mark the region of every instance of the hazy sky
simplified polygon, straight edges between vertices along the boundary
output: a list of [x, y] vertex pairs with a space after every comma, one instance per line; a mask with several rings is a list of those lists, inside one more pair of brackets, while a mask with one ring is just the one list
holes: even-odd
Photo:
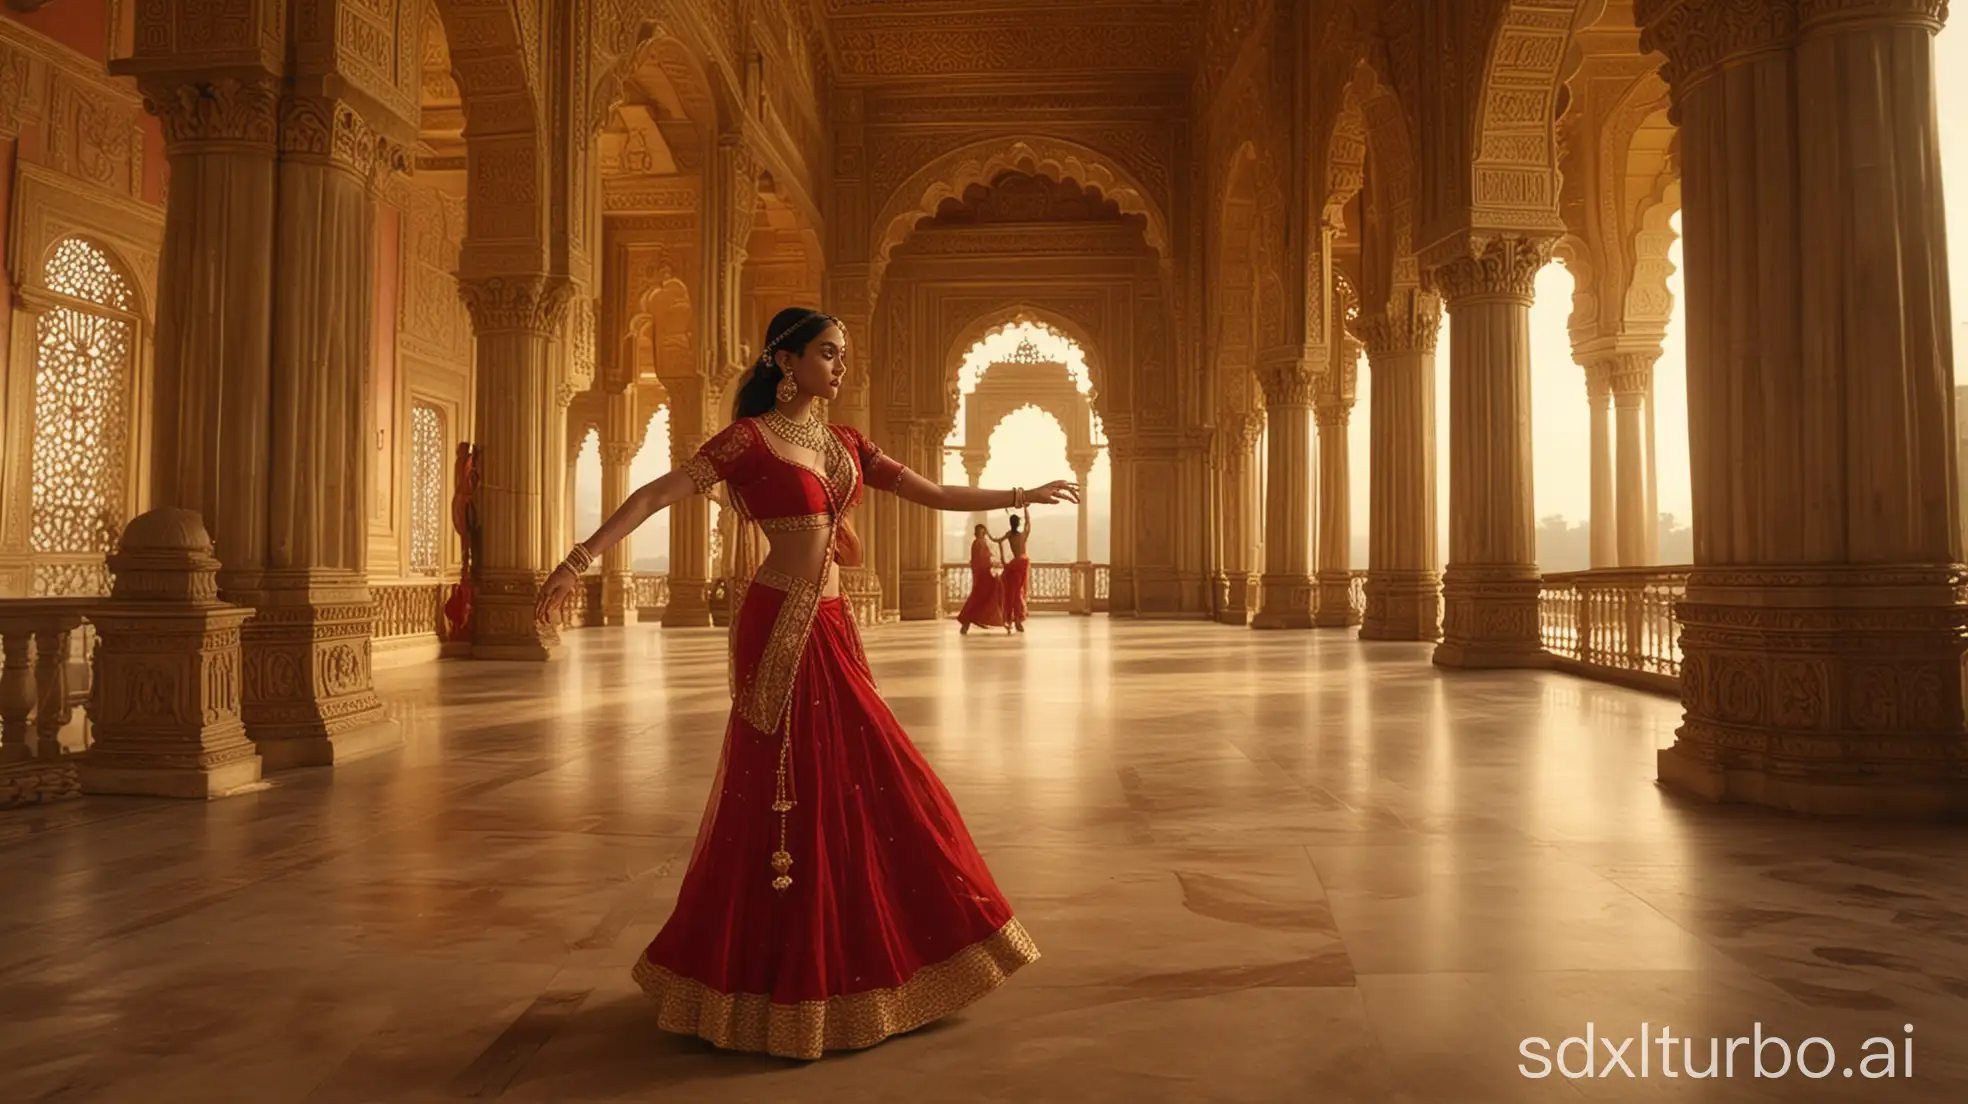
[[[1582, 522], [1590, 513], [1589, 429], [1583, 370], [1572, 361], [1567, 326], [1572, 281], [1562, 265], [1552, 264], [1540, 276], [1531, 314], [1535, 504], [1538, 517], [1557, 514]], [[1951, 258], [1968, 258], [1968, 30], [1944, 29], [1936, 43], [1937, 96]], [[1671, 256], [1678, 268], [1669, 283], [1678, 303], [1656, 371], [1656, 427], [1660, 510], [1686, 520], [1690, 513], [1683, 321], [1678, 242]], [[984, 479], [987, 485], [1042, 482], [1064, 467], [1064, 435], [1034, 410], [1003, 422], [993, 438], [993, 459]], [[1370, 375], [1362, 361], [1359, 402], [1350, 431], [1351, 503], [1356, 533], [1364, 533], [1368, 518]], [[1445, 528], [1448, 503], [1448, 342], [1445, 328], [1437, 363], [1438, 445], [1438, 496]], [[599, 514], [599, 460], [590, 441], [578, 463], [578, 510], [583, 526]], [[669, 469], [666, 418], [651, 425], [650, 439], [632, 467], [637, 485]], [[1955, 264], [1951, 284], [1957, 350], [1968, 345], [1968, 271]], [[638, 560], [666, 543], [666, 526], [659, 521], [638, 542]], [[986, 363], [1016, 343], [1016, 337], [994, 334], [993, 343], [978, 359]], [[1094, 479], [1094, 507], [1105, 512], [1107, 481], [1104, 462]], [[953, 481], [962, 480], [960, 464], [945, 475]], [[952, 526], [960, 532], [966, 521], [958, 518]]]

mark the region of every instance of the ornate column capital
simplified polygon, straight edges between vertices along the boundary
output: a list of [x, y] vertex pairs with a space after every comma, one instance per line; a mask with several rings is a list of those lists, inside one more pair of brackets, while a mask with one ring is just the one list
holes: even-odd
[[1335, 401], [1323, 400], [1314, 405], [1315, 424], [1320, 428], [1345, 428], [1350, 423], [1351, 403], [1341, 404]]
[[1436, 351], [1441, 321], [1441, 298], [1433, 293], [1422, 293], [1405, 311], [1391, 306], [1383, 313], [1363, 314], [1355, 325], [1371, 359], [1390, 354], [1419, 353], [1432, 354]]
[[1268, 407], [1308, 407], [1313, 404], [1318, 387], [1320, 374], [1304, 359], [1296, 355], [1268, 355], [1257, 367], [1256, 374]]
[[269, 73], [253, 73], [204, 81], [187, 79], [175, 74], [158, 74], [141, 78], [140, 89], [145, 110], [158, 118], [165, 137], [167, 154], [186, 151], [190, 147], [223, 146], [273, 154], [279, 131], [280, 80]]
[[1536, 275], [1551, 259], [1555, 238], [1550, 236], [1509, 234], [1486, 239], [1472, 239], [1462, 245], [1433, 257], [1435, 283], [1451, 306], [1463, 301], [1482, 298], [1516, 299], [1527, 305], [1533, 300]]
[[565, 321], [571, 300], [572, 287], [564, 276], [530, 275], [469, 278], [459, 281], [459, 292], [472, 318], [476, 332], [481, 334], [518, 332], [553, 337]]
[[1610, 365], [1608, 361], [1595, 359], [1584, 364], [1588, 400], [1594, 407], [1602, 407], [1609, 398], [1612, 391]]
[[599, 455], [605, 465], [622, 466], [632, 463], [639, 449], [635, 443], [621, 441], [604, 441], [599, 446]]
[[1629, 352], [1608, 357], [1599, 362], [1611, 393], [1618, 399], [1638, 399], [1651, 392], [1654, 368], [1659, 353]]
[[390, 173], [408, 171], [408, 151], [372, 127], [359, 110], [348, 102], [334, 98], [291, 93], [280, 103], [279, 148], [283, 159], [323, 165], [348, 173], [369, 187], [377, 188]]

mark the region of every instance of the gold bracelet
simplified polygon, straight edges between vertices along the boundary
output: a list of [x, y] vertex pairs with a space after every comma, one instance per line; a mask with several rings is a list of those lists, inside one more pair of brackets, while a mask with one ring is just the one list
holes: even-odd
[[1010, 508], [1014, 510], [1021, 508], [1023, 504], [1023, 493], [1021, 488], [1013, 487], [1011, 491], [1011, 503]]
[[582, 575], [592, 566], [594, 557], [582, 544], [576, 543], [567, 555], [563, 561], [563, 565], [568, 567], [576, 577]]

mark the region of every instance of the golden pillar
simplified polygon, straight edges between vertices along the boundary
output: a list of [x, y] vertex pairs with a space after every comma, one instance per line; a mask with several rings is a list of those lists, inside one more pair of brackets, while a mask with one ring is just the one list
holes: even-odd
[[1434, 295], [1411, 292], [1412, 300], [1361, 320], [1371, 371], [1369, 557], [1362, 639], [1432, 641], [1440, 636], [1441, 606], [1437, 506], [1435, 355], [1441, 316], [1440, 302]]
[[483, 524], [478, 605], [473, 620], [473, 655], [480, 658], [546, 660], [559, 642], [555, 626], [535, 622], [534, 609], [538, 588], [567, 550], [560, 547], [561, 521], [557, 507], [564, 434], [550, 433], [547, 412], [558, 404], [554, 343], [569, 306], [570, 287], [565, 278], [534, 274], [461, 280], [460, 290], [473, 320], [477, 349], [477, 443], [484, 452], [483, 479], [478, 493]]
[[1265, 510], [1265, 561], [1262, 579], [1262, 606], [1251, 624], [1257, 629], [1300, 629], [1313, 627], [1315, 599], [1311, 556], [1312, 448], [1312, 406], [1317, 378], [1298, 350], [1277, 350], [1260, 365], [1258, 375], [1266, 399], [1268, 456]]
[[1968, 730], [1963, 717], [1962, 658], [1968, 631], [1951, 408], [1952, 356], [1933, 48], [1946, 0], [1817, 0], [1746, 5], [1710, 0], [1640, 0], [1644, 44], [1663, 54], [1681, 130], [1695, 561], [1681, 608], [1685, 721], [1658, 763], [1662, 783], [1711, 799], [1751, 802], [1808, 813], [1946, 817], [1968, 812]]
[[1482, 242], [1438, 268], [1435, 274], [1452, 318], [1450, 421], [1450, 551], [1443, 587], [1445, 611], [1443, 638], [1434, 655], [1436, 664], [1465, 667], [1541, 666], [1546, 660], [1538, 630], [1540, 575], [1536, 562], [1530, 391], [1529, 314], [1536, 274], [1550, 260], [1551, 238], [1505, 235]]

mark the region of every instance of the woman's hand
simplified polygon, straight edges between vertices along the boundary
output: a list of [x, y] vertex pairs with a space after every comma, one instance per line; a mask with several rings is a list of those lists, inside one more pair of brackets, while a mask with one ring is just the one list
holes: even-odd
[[1081, 489], [1078, 484], [1067, 480], [1056, 480], [1039, 487], [1033, 488], [1025, 492], [1024, 498], [1027, 503], [1040, 504], [1077, 503], [1081, 501]]
[[553, 570], [541, 587], [536, 603], [536, 622], [544, 624], [558, 617], [566, 602], [578, 584], [578, 577], [564, 563]]

